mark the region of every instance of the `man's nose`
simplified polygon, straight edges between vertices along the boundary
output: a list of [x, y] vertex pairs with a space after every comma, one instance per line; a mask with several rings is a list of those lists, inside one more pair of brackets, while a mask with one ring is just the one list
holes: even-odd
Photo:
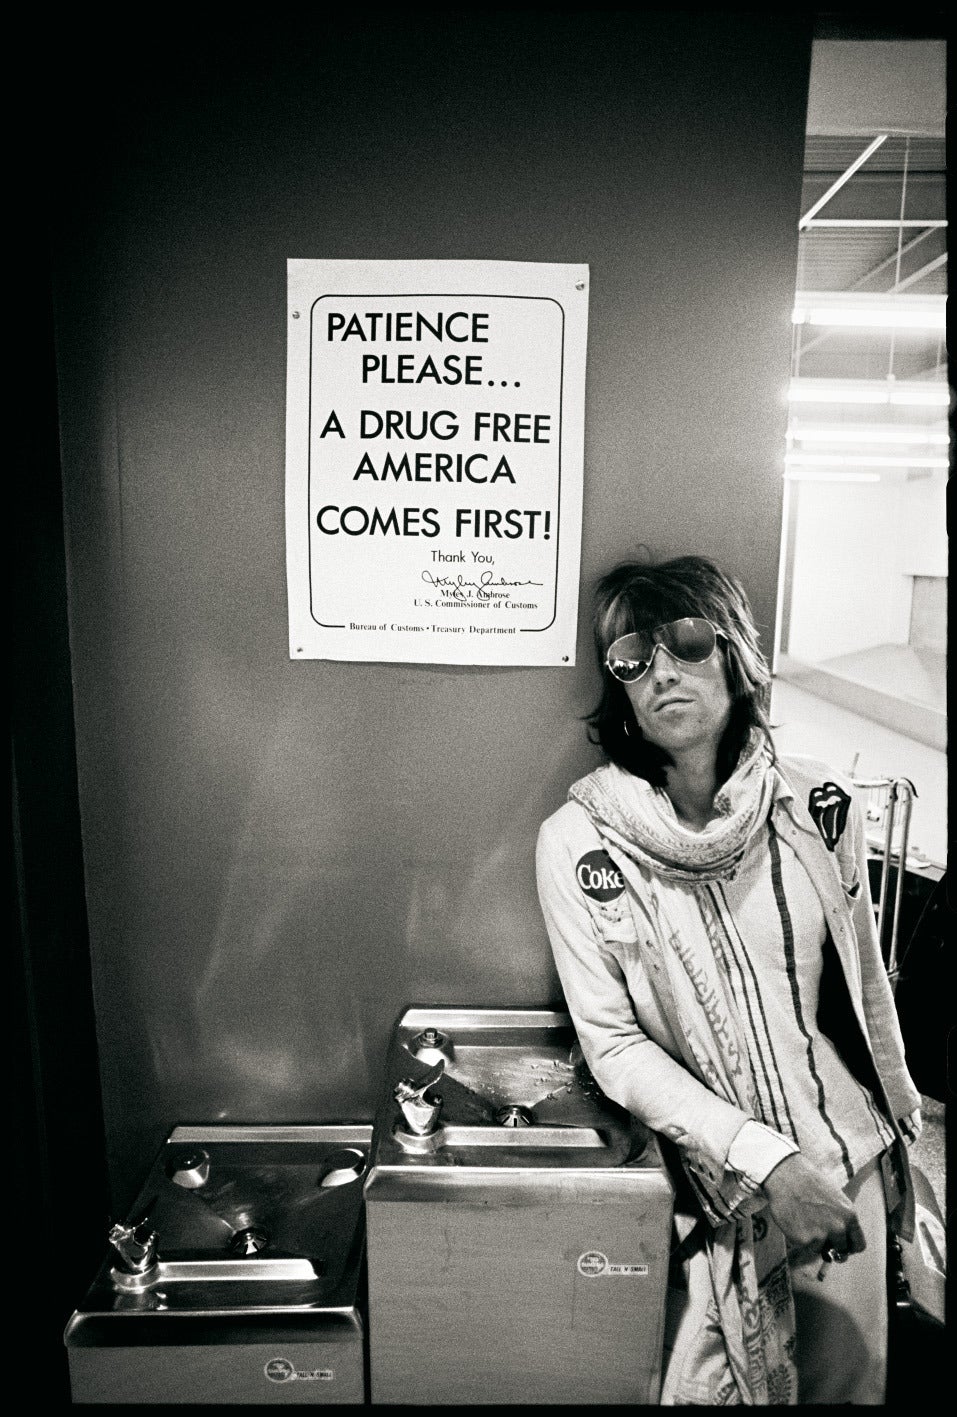
[[679, 677], [679, 672], [672, 656], [664, 645], [656, 643], [653, 651], [650, 672], [655, 683], [665, 683], [672, 682]]

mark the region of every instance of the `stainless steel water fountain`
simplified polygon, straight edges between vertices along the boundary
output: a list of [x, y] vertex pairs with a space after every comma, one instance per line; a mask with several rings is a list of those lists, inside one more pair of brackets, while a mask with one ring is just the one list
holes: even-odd
[[373, 1404], [657, 1402], [673, 1193], [655, 1141], [637, 1121], [604, 1098], [585, 1066], [568, 1015], [544, 1010], [412, 1009], [403, 1013], [394, 1030], [366, 1189], [371, 1391]]
[[108, 1253], [93, 1284], [65, 1330], [74, 1403], [177, 1403], [362, 1402], [364, 1398], [364, 1326], [358, 1302], [364, 1235], [361, 1185], [369, 1158], [372, 1126], [355, 1126], [177, 1127], [166, 1140], [126, 1221], [111, 1226]]

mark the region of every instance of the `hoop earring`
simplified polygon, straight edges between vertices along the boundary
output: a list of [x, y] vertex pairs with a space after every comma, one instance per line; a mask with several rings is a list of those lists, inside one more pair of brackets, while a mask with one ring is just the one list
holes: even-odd
[[627, 718], [623, 719], [623, 724], [625, 736], [630, 736], [630, 730], [629, 730]]

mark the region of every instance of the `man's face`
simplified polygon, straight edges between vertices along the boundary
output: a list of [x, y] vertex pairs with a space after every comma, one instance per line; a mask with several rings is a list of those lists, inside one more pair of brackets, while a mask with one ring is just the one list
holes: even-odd
[[673, 756], [689, 749], [711, 745], [715, 753], [729, 721], [732, 701], [727, 681], [723, 654], [718, 644], [707, 660], [694, 665], [674, 659], [662, 645], [656, 645], [651, 666], [642, 678], [624, 686], [636, 720], [645, 738]]

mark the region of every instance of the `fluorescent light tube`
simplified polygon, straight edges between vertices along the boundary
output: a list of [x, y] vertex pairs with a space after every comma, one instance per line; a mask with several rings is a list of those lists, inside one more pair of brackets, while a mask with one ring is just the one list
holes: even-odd
[[896, 424], [869, 424], [807, 425], [795, 423], [791, 425], [788, 431], [795, 440], [806, 443], [824, 442], [829, 443], [923, 444], [947, 447], [950, 440], [946, 428], [925, 427]]
[[892, 405], [927, 406], [949, 407], [950, 399], [949, 387], [945, 384], [899, 384], [895, 387], [891, 387], [889, 401]]
[[945, 295], [888, 294], [800, 291], [796, 294], [791, 323], [827, 327], [943, 331], [945, 327]]
[[795, 307], [792, 316], [792, 323], [822, 327], [891, 330], [943, 331], [945, 327], [945, 312], [900, 310], [885, 307], [868, 310], [849, 306], [828, 306], [810, 305], [806, 307]]
[[788, 470], [784, 475], [785, 480], [793, 482], [835, 482], [858, 483], [879, 483], [881, 479], [878, 473], [833, 472], [808, 470]]
[[785, 467], [868, 467], [903, 468], [948, 469], [947, 457], [865, 454], [823, 453], [808, 453], [801, 452], [785, 454]]
[[950, 399], [948, 385], [943, 382], [901, 381], [893, 379], [868, 380], [794, 378], [789, 385], [788, 398], [791, 403], [810, 403], [856, 405], [882, 405], [947, 407]]

